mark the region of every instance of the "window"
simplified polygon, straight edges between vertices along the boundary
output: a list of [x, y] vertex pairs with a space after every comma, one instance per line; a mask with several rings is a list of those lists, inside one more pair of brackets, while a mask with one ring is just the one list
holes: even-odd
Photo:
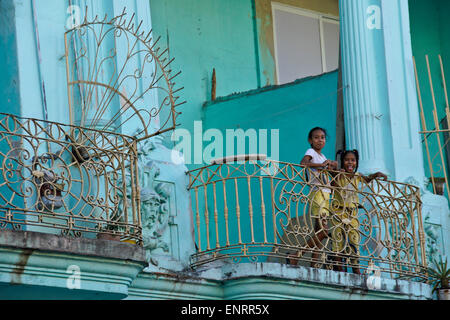
[[338, 68], [339, 60], [339, 22], [337, 17], [327, 16], [309, 11], [289, 6], [276, 3], [272, 3], [272, 10], [273, 16], [275, 56], [278, 84], [282, 84], [291, 82], [297, 79], [316, 75], [334, 70]]

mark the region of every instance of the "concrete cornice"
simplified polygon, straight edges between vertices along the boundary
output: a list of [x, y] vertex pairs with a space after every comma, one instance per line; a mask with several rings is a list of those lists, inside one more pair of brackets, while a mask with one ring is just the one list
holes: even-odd
[[278, 263], [253, 263], [225, 264], [207, 267], [195, 270], [186, 270], [181, 272], [157, 271], [146, 268], [136, 279], [130, 288], [130, 295], [127, 299], [223, 299], [227, 300], [248, 299], [355, 299], [359, 300], [364, 299], [370, 300], [381, 299], [431, 299], [431, 287], [426, 284], [404, 280], [381, 278], [377, 289], [369, 289], [368, 284], [369, 276], [298, 266], [294, 266]]
[[89, 239], [75, 239], [39, 233], [3, 230], [0, 233], [0, 299], [75, 299], [79, 300], [94, 299], [122, 299], [128, 297], [128, 288], [137, 276], [147, 265], [143, 258], [142, 247], [116, 241]]
[[0, 230], [0, 247], [6, 247], [36, 250], [50, 252], [66, 253], [75, 255], [99, 257], [116, 259], [127, 260], [145, 263], [145, 250], [140, 246], [122, 242], [97, 239], [75, 238], [35, 232], [4, 230]]

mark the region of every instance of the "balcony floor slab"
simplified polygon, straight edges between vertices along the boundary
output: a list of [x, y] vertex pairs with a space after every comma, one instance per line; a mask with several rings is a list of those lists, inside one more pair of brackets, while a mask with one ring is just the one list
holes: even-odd
[[363, 275], [299, 266], [294, 266], [278, 263], [261, 263], [221, 264], [216, 261], [215, 265], [209, 266], [205, 265], [198, 269], [173, 272], [166, 270], [159, 271], [147, 269], [140, 273], [131, 287], [128, 299], [215, 299], [236, 300], [257, 299], [278, 300], [282, 299], [309, 300], [321, 299], [330, 300], [416, 300], [432, 299], [431, 286], [427, 284], [405, 280], [382, 278], [377, 282], [368, 275]]
[[69, 238], [47, 234], [17, 231], [2, 230], [0, 234], [0, 299], [122, 299], [128, 296], [128, 288], [141, 270], [146, 266], [143, 249], [139, 246], [115, 241]]

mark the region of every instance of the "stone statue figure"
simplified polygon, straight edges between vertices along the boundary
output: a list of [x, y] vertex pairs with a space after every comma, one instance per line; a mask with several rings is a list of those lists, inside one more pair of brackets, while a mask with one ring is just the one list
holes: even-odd
[[[143, 246], [146, 250], [147, 260], [151, 262], [151, 253], [166, 253], [170, 253], [169, 240], [166, 232], [168, 229], [170, 219], [169, 202], [170, 191], [167, 184], [163, 183], [158, 183], [156, 180], [160, 174], [160, 170], [150, 156], [155, 149], [155, 144], [150, 140], [145, 140], [139, 143], [137, 151], [138, 160], [137, 158], [140, 200], [140, 210], [142, 225], [142, 234]], [[129, 174], [127, 174], [126, 181], [128, 191], [127, 195], [131, 195], [131, 180]]]
[[160, 175], [160, 171], [155, 162], [151, 160], [150, 155], [157, 148], [152, 140], [143, 140], [138, 147], [138, 163], [140, 192], [142, 231], [143, 245], [147, 252], [147, 256], [156, 250], [161, 249], [164, 253], [169, 253], [169, 246], [163, 235], [168, 228], [169, 220], [169, 212], [168, 201], [170, 193], [167, 189], [164, 183], [156, 183], [156, 179]]
[[142, 230], [142, 234], [144, 246], [145, 249], [151, 251], [161, 248], [165, 252], [169, 252], [169, 246], [163, 239], [163, 235], [168, 225], [169, 217], [169, 213], [164, 203], [168, 200], [150, 188], [143, 188], [141, 191], [141, 210]]

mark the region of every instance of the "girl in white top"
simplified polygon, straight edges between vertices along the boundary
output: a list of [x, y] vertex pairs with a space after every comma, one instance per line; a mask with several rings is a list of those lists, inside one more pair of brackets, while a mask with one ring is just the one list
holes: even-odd
[[326, 140], [326, 133], [325, 129], [318, 127], [312, 129], [309, 133], [308, 138], [311, 148], [307, 150], [301, 162], [302, 166], [313, 168], [315, 169], [320, 168], [322, 169], [327, 168], [331, 170], [337, 170], [338, 164], [336, 161], [332, 161], [328, 160], [321, 152], [325, 146]]
[[[307, 171], [310, 173], [310, 180], [309, 182], [311, 186], [310, 199], [310, 216], [313, 221], [314, 227], [314, 233], [307, 243], [310, 248], [317, 249], [323, 249], [322, 240], [329, 235], [328, 234], [327, 220], [330, 213], [329, 208], [329, 203], [331, 190], [323, 186], [329, 184], [321, 179], [324, 175], [320, 173], [318, 169], [322, 169], [337, 170], [338, 165], [336, 161], [329, 161], [321, 152], [325, 146], [326, 140], [326, 132], [324, 128], [316, 127], [309, 132], [308, 138], [311, 148], [307, 150], [301, 162], [301, 165], [312, 169]], [[319, 261], [319, 253], [315, 250], [312, 255], [312, 267]]]

